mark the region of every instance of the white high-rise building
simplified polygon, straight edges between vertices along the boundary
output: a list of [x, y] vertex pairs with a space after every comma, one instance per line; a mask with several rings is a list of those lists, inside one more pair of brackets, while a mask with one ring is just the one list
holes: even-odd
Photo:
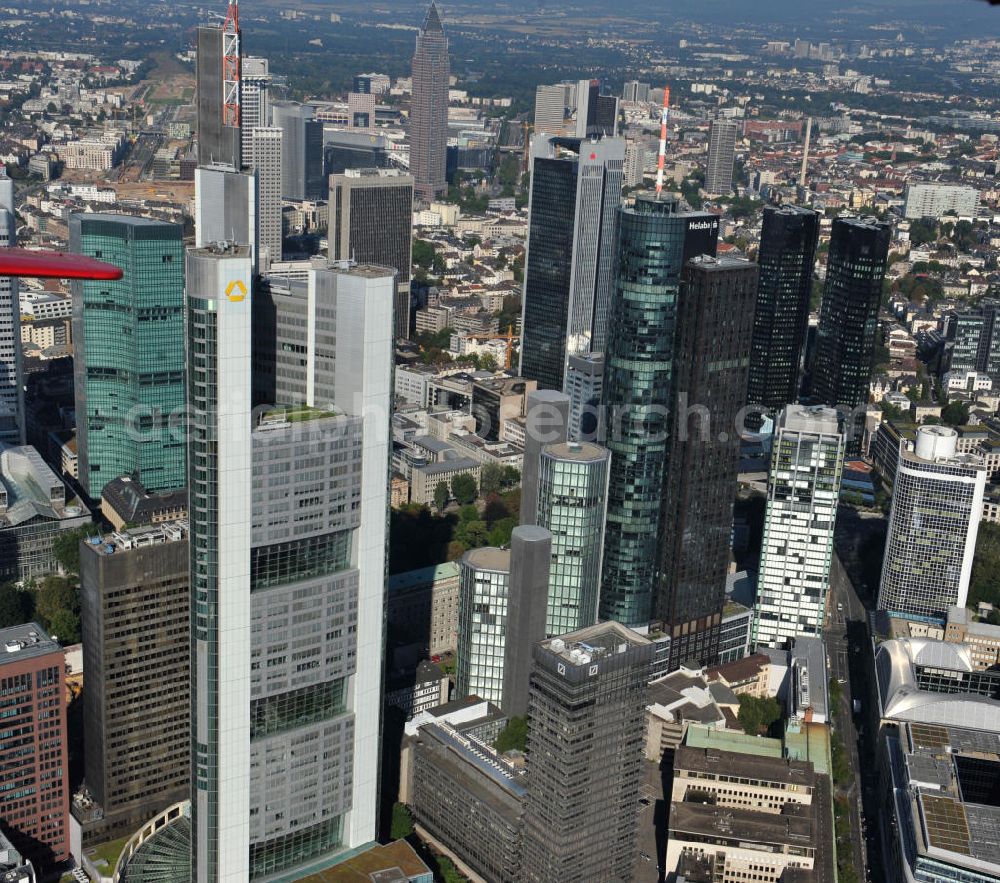
[[627, 140], [625, 150], [623, 172], [623, 186], [628, 187], [636, 187], [642, 184], [644, 179], [645, 149], [641, 142]]
[[707, 193], [717, 195], [727, 195], [731, 194], [735, 157], [735, 152], [739, 123], [732, 120], [717, 118], [712, 121], [709, 136], [709, 144], [704, 189]]
[[973, 187], [967, 185], [932, 183], [914, 183], [907, 185], [905, 192], [904, 215], [906, 219], [917, 219], [925, 217], [939, 219], [951, 212], [960, 217], [976, 217], [979, 201], [979, 192]]
[[250, 150], [250, 161], [257, 174], [258, 188], [258, 238], [262, 265], [282, 259], [282, 201], [281, 196], [282, 130], [274, 127], [257, 127], [252, 130]]
[[892, 500], [877, 608], [902, 618], [944, 623], [949, 607], [966, 605], [987, 476], [986, 464], [978, 455], [957, 453], [958, 434], [953, 428], [942, 426], [925, 426], [918, 429], [915, 443], [901, 443]]
[[199, 166], [195, 171], [195, 244], [197, 248], [203, 248], [219, 242], [233, 242], [249, 245], [255, 274], [259, 259], [258, 236], [258, 194], [257, 177], [254, 172], [237, 172], [226, 166], [212, 165], [207, 167]]
[[223, 242], [188, 254], [189, 404], [194, 414], [189, 441], [195, 689], [195, 783], [192, 813], [196, 883], [292, 879], [306, 867], [321, 868], [376, 840], [392, 378], [394, 270], [368, 266], [313, 267], [305, 302], [306, 317], [296, 339], [308, 349], [305, 378], [293, 401], [251, 410], [252, 381], [267, 341], [252, 345], [252, 257], [248, 248]]
[[270, 126], [270, 79], [268, 58], [245, 56], [241, 63], [241, 132], [243, 161], [246, 166], [251, 166], [253, 132], [255, 128]]
[[774, 436], [752, 640], [758, 645], [788, 647], [797, 635], [820, 635], [823, 626], [833, 548], [834, 528], [840, 489], [844, 452], [844, 435], [839, 431], [837, 410], [822, 406], [787, 405], [780, 415]]
[[[22, 358], [19, 318], [20, 314], [17, 280], [0, 276], [0, 442], [18, 445], [24, 442]], [[13, 182], [0, 165], [0, 248], [16, 246], [16, 229]]]

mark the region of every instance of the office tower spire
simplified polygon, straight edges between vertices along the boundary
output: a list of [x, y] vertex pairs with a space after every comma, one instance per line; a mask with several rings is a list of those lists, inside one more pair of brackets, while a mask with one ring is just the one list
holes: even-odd
[[568, 357], [603, 350], [606, 344], [608, 309], [613, 279], [616, 212], [620, 204], [625, 148], [624, 139], [612, 138], [592, 140], [539, 135], [533, 140], [528, 242], [526, 248], [520, 375], [538, 381], [539, 387], [563, 391]]
[[[760, 406], [774, 415], [787, 404], [798, 402], [800, 387], [800, 367], [806, 335], [815, 255], [819, 231], [819, 217], [814, 211], [790, 205], [765, 207], [758, 259], [760, 268], [748, 382], [747, 404]], [[760, 426], [761, 418], [751, 414], [747, 425], [755, 429]]]
[[448, 97], [450, 74], [448, 44], [436, 5], [433, 1], [429, 8], [422, 28], [417, 37], [415, 52], [412, 59], [412, 90], [410, 120], [410, 168], [415, 180], [415, 193], [429, 201], [443, 194], [447, 188], [446, 174], [448, 117]]

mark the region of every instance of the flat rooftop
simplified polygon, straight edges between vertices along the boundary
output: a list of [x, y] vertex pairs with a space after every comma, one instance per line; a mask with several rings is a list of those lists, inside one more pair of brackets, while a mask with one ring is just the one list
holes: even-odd
[[616, 622], [610, 621], [590, 626], [541, 643], [542, 647], [565, 661], [577, 666], [589, 664], [591, 660], [600, 657], [610, 657], [630, 647], [640, 647], [650, 643], [646, 638]]
[[567, 442], [544, 445], [543, 454], [562, 460], [585, 462], [607, 460], [610, 456], [608, 449], [595, 444], [584, 442]]
[[189, 534], [189, 523], [186, 519], [137, 527], [111, 533], [105, 536], [92, 538], [86, 545], [97, 554], [108, 555], [139, 548], [175, 542], [187, 539]]
[[51, 639], [39, 624], [32, 622], [0, 630], [0, 646], [2, 650], [0, 657], [0, 667], [5, 663], [20, 662], [26, 659], [34, 658], [55, 652], [62, 653], [62, 649], [59, 644]]
[[492, 547], [483, 547], [478, 549], [471, 550], [465, 553], [464, 560], [470, 567], [482, 570], [510, 572], [510, 551]]
[[674, 769], [717, 776], [737, 774], [742, 777], [751, 778], [778, 784], [793, 784], [801, 786], [814, 786], [816, 777], [813, 766], [809, 762], [749, 755], [712, 748], [696, 748], [683, 744], [675, 750]]
[[811, 848], [820, 851], [823, 847], [817, 840], [816, 822], [812, 807], [800, 804], [787, 804], [781, 814], [760, 812], [744, 809], [689, 802], [672, 802], [669, 816], [669, 829], [671, 838], [677, 832], [682, 840], [684, 834], [730, 838], [741, 843], [747, 842]]

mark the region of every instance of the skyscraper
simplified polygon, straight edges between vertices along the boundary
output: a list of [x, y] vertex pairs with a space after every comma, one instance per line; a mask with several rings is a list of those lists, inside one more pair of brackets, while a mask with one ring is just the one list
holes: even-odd
[[709, 144], [704, 189], [707, 193], [715, 195], [727, 195], [731, 194], [735, 157], [735, 151], [739, 124], [735, 121], [716, 117], [711, 123], [709, 135]]
[[611, 136], [617, 135], [619, 101], [615, 96], [602, 94], [600, 81], [596, 79], [584, 79], [579, 81], [567, 80], [555, 85], [539, 85], [536, 89], [534, 116], [534, 131], [536, 135], [581, 138]]
[[242, 59], [241, 72], [240, 111], [241, 145], [242, 158], [244, 165], [250, 165], [253, 157], [252, 137], [254, 128], [268, 127], [270, 123], [270, 90], [271, 80], [269, 72], [269, 62], [267, 58], [246, 56]]
[[314, 200], [326, 198], [326, 180], [323, 174], [323, 123], [314, 119], [314, 111], [311, 106], [289, 101], [272, 103], [271, 113], [273, 127], [282, 129], [282, 169], [281, 194], [284, 198], [298, 200]]
[[521, 486], [520, 523], [526, 525], [537, 525], [540, 458], [544, 445], [567, 441], [567, 437], [570, 401], [564, 393], [552, 390], [536, 390], [527, 392], [525, 400], [525, 438]]
[[456, 688], [458, 697], [475, 695], [498, 704], [502, 701], [504, 681], [505, 638], [510, 586], [511, 551], [490, 547], [468, 550], [463, 556], [460, 563], [459, 637], [456, 670]]
[[511, 569], [507, 615], [505, 624], [502, 709], [511, 716], [524, 716], [527, 712], [532, 646], [546, 637], [546, 603], [552, 553], [553, 534], [543, 527], [522, 525], [513, 529], [510, 544]]
[[329, 176], [330, 202], [330, 258], [335, 261], [348, 260], [390, 267], [397, 271], [397, 294], [394, 319], [394, 334], [397, 339], [409, 337], [410, 317], [410, 285], [414, 178], [395, 169], [360, 169]]
[[725, 594], [739, 458], [738, 415], [745, 401], [757, 281], [757, 266], [743, 259], [703, 256], [692, 258], [684, 267], [676, 314], [674, 404], [660, 526], [660, 556], [656, 612], [671, 634], [670, 668], [690, 660], [709, 665], [716, 660]]
[[38, 869], [50, 874], [56, 863], [65, 861], [70, 855], [69, 806], [70, 802], [64, 672], [66, 663], [63, 649], [35, 622], [0, 630], [0, 643], [5, 651], [0, 661], [4, 736], [0, 743], [0, 813], [4, 830], [17, 850]]
[[[269, 409], [255, 427], [251, 422], [251, 257], [247, 247], [230, 244], [188, 252], [189, 405], [201, 418], [190, 427], [191, 570], [195, 667], [193, 832], [196, 881], [247, 881], [287, 873], [304, 864], [328, 863], [375, 838], [388, 485], [388, 421], [391, 378], [393, 271], [365, 266], [327, 272], [336, 277], [333, 322], [337, 338], [333, 410], [316, 407], [309, 380], [305, 403]], [[294, 755], [295, 775], [286, 766]]]
[[258, 241], [262, 261], [268, 262], [281, 260], [282, 255], [282, 206], [281, 191], [282, 169], [282, 130], [274, 127], [257, 127], [250, 132], [250, 163], [256, 172], [257, 182]]
[[[21, 444], [24, 440], [22, 357], [19, 322], [20, 313], [17, 280], [0, 276], [0, 442], [11, 444]], [[0, 165], [0, 248], [17, 246], [13, 181], [6, 176], [4, 169]]]
[[603, 353], [589, 353], [568, 357], [567, 368], [564, 387], [570, 400], [568, 438], [574, 441], [595, 441], [601, 438], [600, 418], [602, 413], [604, 370], [605, 361]]
[[[815, 256], [819, 230], [819, 217], [813, 210], [790, 205], [765, 207], [758, 259], [759, 277], [748, 383], [747, 403], [761, 406], [774, 415], [788, 404], [798, 401], [800, 389], [800, 368], [805, 344]], [[760, 426], [760, 418], [755, 418], [752, 428]]]
[[611, 458], [600, 608], [600, 616], [630, 625], [646, 625], [653, 615], [653, 598], [657, 569], [657, 552], [673, 399], [673, 379], [678, 357], [675, 340], [681, 269], [690, 256], [716, 253], [719, 218], [707, 213], [680, 213], [676, 198], [639, 194], [633, 206], [620, 209], [616, 273], [608, 328], [604, 382], [607, 444]]
[[821, 406], [811, 407], [790, 404], [781, 412], [774, 435], [752, 640], [756, 645], [785, 646], [798, 635], [821, 635], [824, 621], [844, 451], [844, 437], [839, 430], [836, 410]]
[[545, 634], [555, 637], [596, 623], [601, 575], [610, 455], [607, 449], [593, 444], [570, 442], [546, 445], [541, 451], [538, 487], [537, 524], [551, 532], [552, 541]]
[[902, 442], [894, 485], [878, 600], [878, 609], [903, 618], [943, 623], [950, 606], [966, 607], [987, 474], [985, 463], [977, 455], [957, 453], [958, 434], [953, 428], [942, 426], [923, 426], [918, 429], [914, 444]]
[[[891, 234], [891, 225], [868, 218], [842, 217], [833, 222], [812, 374], [811, 394], [814, 399], [848, 414], [868, 401], [870, 380], [873, 367], [879, 308]], [[852, 417], [845, 426], [848, 456], [857, 452], [863, 420]]]
[[409, 123], [410, 137], [410, 169], [414, 177], [416, 195], [428, 201], [446, 193], [447, 185], [446, 177], [448, 120], [448, 100], [450, 73], [448, 46], [436, 5], [432, 0], [422, 27], [417, 37], [415, 52], [412, 59], [412, 93]]
[[199, 167], [195, 170], [195, 245], [200, 248], [222, 241], [236, 242], [249, 244], [255, 274], [258, 266], [259, 195], [258, 190], [258, 180], [256, 172], [239, 172], [220, 165]]
[[184, 437], [171, 422], [184, 406], [184, 276], [182, 230], [180, 225], [131, 216], [95, 213], [71, 215], [69, 226], [71, 251], [112, 262], [125, 271], [122, 280], [107, 282], [80, 281], [73, 283], [73, 334], [79, 480], [91, 498], [98, 498], [105, 484], [122, 475], [137, 475], [148, 490], [160, 491], [185, 486]]
[[[196, 99], [197, 103], [198, 161], [201, 166], [217, 164], [238, 171], [242, 165], [241, 151], [242, 133], [238, 120], [227, 119], [225, 114], [227, 93], [224, 64], [227, 36], [224, 27], [216, 25], [204, 25], [197, 28]], [[237, 48], [241, 49], [241, 39], [237, 30], [236, 36]]]
[[606, 622], [534, 645], [529, 694], [527, 750], [530, 774], [526, 779], [522, 878], [529, 883], [550, 883], [557, 880], [630, 880], [635, 859], [638, 816], [636, 809], [642, 775], [646, 685], [654, 647], [648, 640], [614, 622]]
[[604, 350], [613, 275], [616, 212], [620, 204], [625, 143], [622, 139], [610, 138], [594, 141], [540, 135], [532, 141], [532, 165], [528, 239], [526, 245], [520, 375], [537, 380], [541, 388], [563, 390], [568, 356]]
[[85, 669], [88, 673], [88, 687], [84, 694], [85, 780], [91, 795], [103, 811], [103, 830], [107, 839], [131, 835], [157, 814], [190, 795], [191, 676], [189, 553], [186, 523], [176, 521], [114, 533], [97, 545], [85, 543], [80, 551], [81, 613]]
[[947, 349], [947, 363], [948, 371], [963, 375], [973, 372], [988, 374], [995, 385], [1000, 385], [1000, 300], [993, 298], [985, 298], [973, 306], [964, 308], [948, 317]]

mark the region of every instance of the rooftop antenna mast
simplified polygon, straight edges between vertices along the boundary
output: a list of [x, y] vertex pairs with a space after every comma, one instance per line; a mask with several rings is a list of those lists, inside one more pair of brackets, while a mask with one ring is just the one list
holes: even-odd
[[223, 27], [222, 42], [223, 114], [223, 126], [240, 127], [240, 95], [241, 57], [240, 34], [238, 18], [238, 0], [229, 0], [227, 12]]
[[670, 91], [669, 86], [665, 86], [663, 96], [663, 103], [661, 113], [661, 125], [656, 182], [656, 194], [658, 200], [662, 194], [663, 184], [668, 120], [669, 118], [669, 105]]

